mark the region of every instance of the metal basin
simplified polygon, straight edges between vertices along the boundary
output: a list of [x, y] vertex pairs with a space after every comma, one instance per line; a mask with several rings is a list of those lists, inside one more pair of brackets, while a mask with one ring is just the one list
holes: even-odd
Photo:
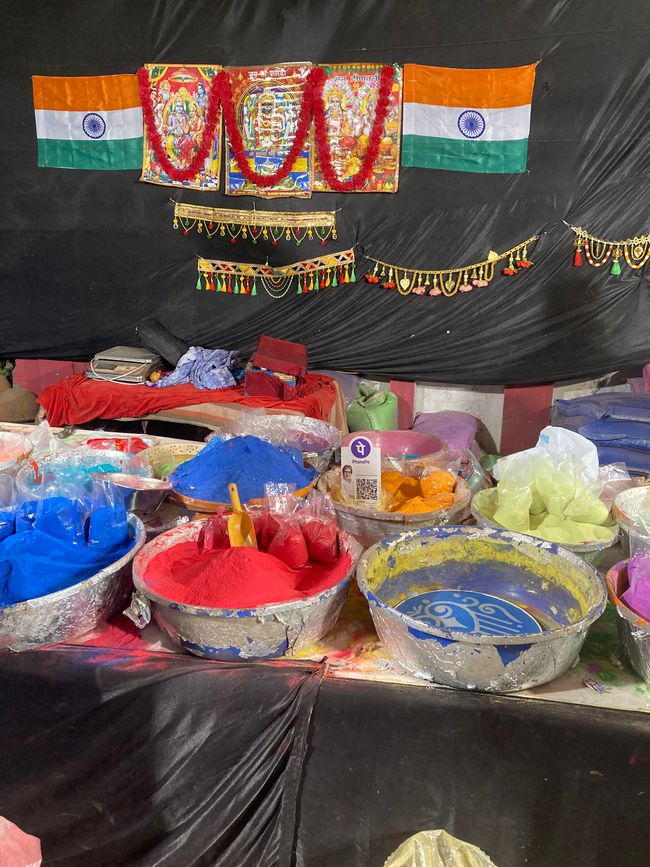
[[[472, 491], [466, 481], [459, 477], [455, 490], [455, 502], [450, 508], [416, 514], [404, 514], [397, 512], [381, 512], [368, 508], [343, 504], [332, 498], [339, 526], [357, 540], [364, 550], [387, 536], [409, 530], [415, 530], [425, 527], [460, 524], [468, 515]], [[319, 480], [317, 487], [324, 492], [329, 492], [332, 480], [338, 479], [338, 469], [333, 469]]]
[[609, 596], [616, 609], [617, 617], [617, 626], [620, 644], [633, 669], [645, 682], [650, 683], [650, 623], [626, 606], [624, 602], [620, 597], [628, 587], [627, 570], [627, 561], [622, 561], [613, 566], [607, 574], [606, 579]]
[[146, 584], [148, 565], [157, 554], [180, 543], [197, 539], [204, 521], [196, 521], [164, 532], [146, 545], [134, 561], [133, 582], [137, 590], [127, 613], [142, 629], [152, 616], [161, 629], [180, 647], [198, 656], [230, 661], [238, 659], [252, 660], [279, 657], [290, 651], [308, 647], [327, 633], [336, 623], [347, 594], [348, 587], [361, 551], [360, 547], [348, 534], [340, 533], [340, 541], [352, 560], [350, 571], [337, 585], [313, 596], [289, 602], [267, 605], [251, 609], [222, 609], [189, 605], [175, 602], [152, 591]]
[[120, 611], [128, 598], [131, 585], [131, 562], [145, 542], [146, 536], [144, 525], [137, 516], [129, 515], [128, 522], [135, 540], [134, 545], [124, 557], [87, 579], [60, 591], [0, 609], [0, 648], [18, 651], [34, 648], [39, 646], [66, 642], [95, 628]]
[[[494, 488], [480, 491], [471, 499], [471, 513], [480, 528], [505, 529], [492, 519], [497, 506], [498, 490]], [[616, 543], [619, 537], [619, 526], [612, 526], [613, 535], [610, 541], [587, 542], [580, 544], [563, 544], [563, 548], [573, 553], [581, 559], [597, 568], [603, 558], [605, 551]], [[534, 535], [523, 534], [530, 539], [537, 539]]]
[[[507, 692], [525, 689], [550, 681], [568, 669], [576, 659], [590, 626], [603, 612], [607, 600], [604, 582], [594, 568], [561, 546], [506, 531], [465, 527], [436, 527], [394, 535], [379, 542], [362, 555], [357, 568], [357, 582], [368, 600], [375, 627], [387, 650], [408, 670], [420, 677], [445, 685], [494, 692]], [[395, 610], [395, 606], [409, 597], [438, 589], [456, 589], [488, 593], [519, 605], [533, 615], [542, 626], [542, 632], [508, 636], [496, 636], [434, 627]]]
[[650, 550], [650, 487], [642, 486], [623, 491], [615, 498], [612, 510], [613, 515], [619, 525], [621, 533], [621, 546], [624, 556], [628, 557], [634, 552], [645, 549]]

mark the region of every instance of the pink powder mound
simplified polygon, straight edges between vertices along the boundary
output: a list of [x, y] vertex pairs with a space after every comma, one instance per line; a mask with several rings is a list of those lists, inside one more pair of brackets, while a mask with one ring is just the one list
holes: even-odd
[[156, 555], [150, 563], [143, 581], [152, 591], [172, 601], [198, 606], [233, 609], [253, 608], [258, 606], [295, 600], [316, 594], [339, 583], [351, 568], [351, 557], [343, 552], [334, 563], [326, 565], [310, 562], [302, 569], [292, 569], [276, 557], [253, 548], [231, 548], [202, 551], [195, 540], [178, 544]]

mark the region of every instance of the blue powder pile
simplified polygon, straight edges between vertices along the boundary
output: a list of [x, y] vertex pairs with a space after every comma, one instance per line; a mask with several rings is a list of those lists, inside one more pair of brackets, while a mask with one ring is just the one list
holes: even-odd
[[264, 498], [266, 483], [285, 483], [295, 485], [297, 490], [305, 487], [319, 474], [312, 468], [305, 468], [301, 452], [296, 448], [279, 447], [253, 436], [241, 436], [226, 440], [213, 439], [192, 459], [180, 465], [169, 478], [174, 490], [180, 494], [205, 501], [227, 503], [230, 499], [228, 489], [230, 482], [237, 485], [241, 501]]
[[23, 503], [14, 514], [3, 512], [0, 516], [0, 607], [50, 594], [87, 579], [125, 555], [135, 542], [129, 530], [124, 505], [97, 508], [89, 514], [88, 504], [60, 497], [54, 497], [38, 502]]

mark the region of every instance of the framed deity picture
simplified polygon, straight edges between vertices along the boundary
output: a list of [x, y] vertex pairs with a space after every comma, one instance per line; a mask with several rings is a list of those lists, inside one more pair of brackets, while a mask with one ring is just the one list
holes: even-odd
[[[321, 65], [327, 75], [323, 90], [326, 128], [329, 144], [333, 170], [340, 181], [345, 181], [357, 174], [367, 150], [371, 135], [379, 89], [382, 64], [339, 64], [335, 65]], [[397, 192], [399, 177], [402, 91], [402, 68], [394, 64], [393, 83], [390, 94], [388, 112], [380, 140], [379, 152], [369, 179], [357, 192]], [[322, 171], [316, 151], [314, 158], [314, 192], [332, 191]]]
[[169, 177], [162, 166], [157, 155], [157, 147], [161, 147], [174, 168], [184, 170], [190, 166], [198, 150], [206, 124], [211, 81], [220, 72], [221, 66], [164, 65], [146, 64], [150, 85], [149, 93], [155, 126], [159, 136], [157, 144], [152, 141], [145, 127], [143, 165], [140, 180], [145, 182], [203, 190], [218, 190], [221, 159], [222, 122], [220, 112], [210, 150], [194, 178], [186, 181], [176, 181]]
[[[297, 130], [305, 84], [311, 68], [311, 63], [288, 63], [274, 66], [232, 68], [228, 70], [235, 116], [242, 140], [244, 158], [252, 170], [259, 174], [270, 176], [278, 172], [290, 150]], [[227, 140], [225, 193], [229, 195], [251, 195], [269, 198], [294, 196], [310, 198], [313, 178], [313, 152], [312, 133], [310, 129], [301, 152], [286, 178], [271, 187], [260, 187], [246, 179], [235, 158], [231, 143]]]

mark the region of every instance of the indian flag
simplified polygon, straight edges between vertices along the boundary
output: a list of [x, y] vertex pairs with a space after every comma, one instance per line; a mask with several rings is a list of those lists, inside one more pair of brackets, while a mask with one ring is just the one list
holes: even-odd
[[142, 165], [143, 143], [143, 120], [137, 78], [131, 74], [79, 77], [55, 77], [33, 76], [32, 81], [38, 148], [38, 165], [42, 167], [112, 170], [140, 169]]
[[531, 106], [536, 64], [520, 67], [484, 69], [462, 69], [406, 64], [404, 70], [404, 96], [402, 164], [406, 166], [481, 173], [523, 173], [526, 168]]

